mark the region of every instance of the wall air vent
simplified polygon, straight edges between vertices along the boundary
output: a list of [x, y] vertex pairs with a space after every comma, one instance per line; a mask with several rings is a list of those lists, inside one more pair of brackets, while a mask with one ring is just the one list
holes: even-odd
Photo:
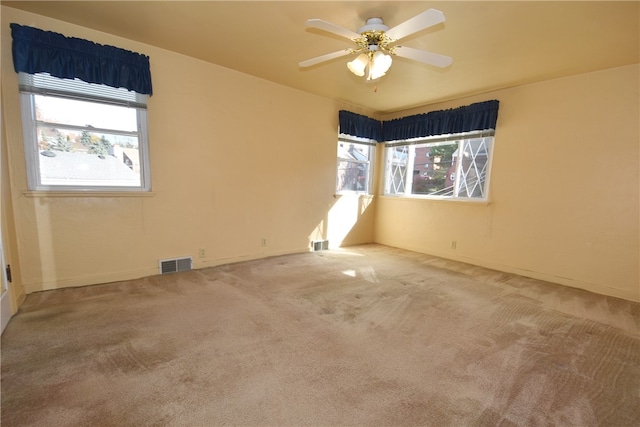
[[313, 252], [324, 250], [326, 250], [329, 248], [329, 244], [328, 240], [323, 240], [319, 241], [313, 241], [312, 244], [312, 248]]
[[188, 271], [192, 269], [192, 257], [186, 257], [185, 258], [181, 258], [161, 260], [159, 261], [160, 274], [164, 274], [184, 271]]

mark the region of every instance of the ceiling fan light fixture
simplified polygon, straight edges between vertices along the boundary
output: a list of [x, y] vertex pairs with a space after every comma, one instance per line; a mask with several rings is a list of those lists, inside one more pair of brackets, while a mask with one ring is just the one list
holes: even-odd
[[384, 76], [389, 69], [392, 63], [392, 59], [390, 55], [385, 54], [381, 51], [376, 51], [372, 56], [368, 75], [366, 80], [374, 80]]
[[361, 77], [365, 75], [365, 70], [369, 63], [369, 59], [368, 54], [361, 54], [353, 60], [347, 63], [347, 66], [350, 71], [357, 76]]

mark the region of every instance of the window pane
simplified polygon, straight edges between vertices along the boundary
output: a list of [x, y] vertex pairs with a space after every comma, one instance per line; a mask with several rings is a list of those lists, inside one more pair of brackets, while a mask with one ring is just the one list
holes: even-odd
[[409, 146], [400, 146], [398, 147], [391, 147], [387, 149], [387, 154], [386, 193], [391, 194], [399, 194], [404, 193], [405, 189], [406, 175], [408, 162]]
[[34, 95], [36, 110], [36, 120], [45, 122], [78, 126], [89, 127], [133, 132], [137, 132], [137, 118], [136, 109], [127, 107], [48, 96]]
[[370, 164], [372, 153], [372, 146], [367, 144], [361, 144], [350, 141], [338, 141], [338, 154], [337, 181], [336, 188], [338, 193], [350, 191], [359, 192], [368, 192], [369, 188], [369, 176]]
[[91, 133], [87, 131], [69, 131], [62, 128], [43, 127], [39, 126], [37, 130], [38, 134], [38, 159], [40, 171], [40, 184], [45, 185], [90, 186], [140, 186], [142, 182], [140, 172], [140, 155], [138, 147], [138, 141], [136, 137], [97, 133]]
[[478, 138], [464, 141], [460, 167], [460, 176], [456, 187], [457, 197], [485, 198], [485, 184], [487, 171], [488, 157], [491, 138]]
[[368, 164], [345, 161], [338, 161], [337, 186], [337, 191], [355, 191], [364, 192], [368, 191]]
[[415, 147], [415, 159], [413, 169], [413, 177], [412, 194], [447, 196], [453, 195], [453, 187], [456, 166], [455, 161], [457, 157], [458, 146], [458, 142], [433, 145], [420, 145]]

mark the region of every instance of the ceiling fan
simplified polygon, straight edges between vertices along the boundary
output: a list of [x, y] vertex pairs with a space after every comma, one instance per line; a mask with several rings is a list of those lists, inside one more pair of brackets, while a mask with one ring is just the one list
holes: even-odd
[[422, 30], [433, 26], [445, 21], [444, 13], [435, 9], [429, 9], [392, 28], [387, 27], [381, 18], [369, 18], [364, 26], [356, 32], [347, 29], [321, 19], [308, 19], [305, 25], [332, 33], [351, 40], [356, 44], [357, 48], [348, 48], [313, 58], [299, 63], [299, 67], [305, 68], [344, 56], [359, 53], [355, 59], [347, 63], [348, 69], [359, 77], [365, 76], [367, 81], [373, 81], [385, 75], [392, 63], [391, 55], [402, 57], [442, 68], [449, 66], [452, 62], [452, 58], [447, 56], [395, 44], [403, 38]]

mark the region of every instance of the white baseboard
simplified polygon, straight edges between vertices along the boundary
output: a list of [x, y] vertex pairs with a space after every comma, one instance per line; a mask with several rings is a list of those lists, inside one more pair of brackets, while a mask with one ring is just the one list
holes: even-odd
[[455, 261], [466, 263], [490, 269], [518, 275], [534, 279], [558, 284], [588, 291], [603, 295], [611, 296], [635, 302], [640, 302], [640, 287], [636, 290], [621, 289], [599, 284], [572, 279], [543, 272], [539, 272], [494, 262], [459, 256], [453, 256], [449, 253], [439, 252], [427, 252], [414, 248], [404, 248], [404, 249]]

